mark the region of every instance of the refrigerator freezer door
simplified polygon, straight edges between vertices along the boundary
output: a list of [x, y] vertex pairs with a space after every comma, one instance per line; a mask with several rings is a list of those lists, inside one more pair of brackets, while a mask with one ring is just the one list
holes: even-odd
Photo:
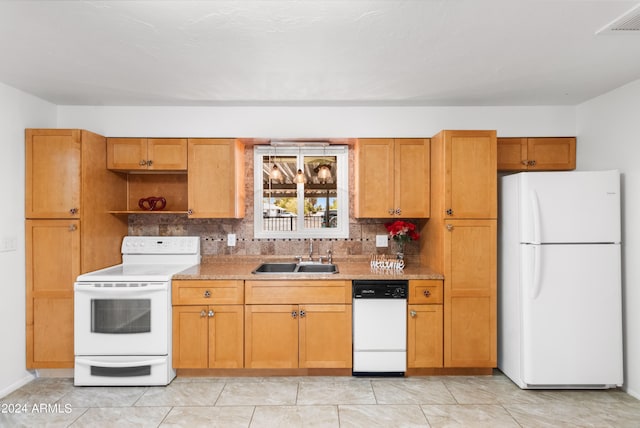
[[519, 180], [520, 209], [521, 215], [520, 242], [527, 243], [616, 243], [621, 242], [620, 215], [620, 177], [618, 171], [582, 172], [538, 172], [518, 174], [513, 178]]
[[580, 245], [563, 245], [521, 245], [522, 268], [522, 381], [526, 384], [536, 386], [554, 385], [591, 386], [621, 385], [623, 381], [620, 244], [600, 245], [596, 244]]

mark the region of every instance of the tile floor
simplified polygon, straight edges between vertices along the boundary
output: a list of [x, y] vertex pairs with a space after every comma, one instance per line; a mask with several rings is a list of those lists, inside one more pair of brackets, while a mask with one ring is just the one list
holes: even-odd
[[39, 378], [0, 400], [0, 427], [183, 427], [408, 427], [640, 427], [640, 401], [619, 390], [591, 391], [522, 391], [498, 371], [493, 376], [450, 377], [368, 378], [340, 377], [208, 378], [177, 378], [167, 387], [73, 387], [72, 379]]

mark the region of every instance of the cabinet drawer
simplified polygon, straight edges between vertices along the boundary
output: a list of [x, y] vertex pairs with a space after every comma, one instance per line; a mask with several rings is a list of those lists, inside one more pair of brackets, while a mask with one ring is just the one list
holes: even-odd
[[443, 304], [443, 280], [411, 280], [409, 283], [409, 297], [408, 302], [411, 304]]
[[268, 280], [266, 281], [245, 281], [245, 300], [247, 304], [292, 304], [315, 303], [351, 303], [351, 281], [296, 281]]
[[173, 305], [232, 304], [243, 304], [243, 281], [239, 280], [174, 280], [172, 287], [172, 293]]

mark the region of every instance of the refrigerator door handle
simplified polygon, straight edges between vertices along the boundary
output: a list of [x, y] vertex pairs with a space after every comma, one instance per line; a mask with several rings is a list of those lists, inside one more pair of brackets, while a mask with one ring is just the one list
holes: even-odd
[[538, 196], [536, 190], [530, 190], [530, 196], [532, 209], [533, 225], [533, 240], [535, 244], [541, 244], [541, 233], [540, 212], [540, 208]]
[[533, 277], [532, 299], [535, 300], [539, 296], [541, 289], [541, 257], [542, 245], [532, 245], [533, 250], [534, 252], [533, 256], [534, 260]]

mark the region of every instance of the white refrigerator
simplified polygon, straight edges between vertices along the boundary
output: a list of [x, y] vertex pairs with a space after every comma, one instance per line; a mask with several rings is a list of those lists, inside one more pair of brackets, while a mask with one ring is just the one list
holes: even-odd
[[623, 382], [623, 353], [622, 334], [620, 176], [618, 171], [577, 171], [573, 172], [527, 172], [505, 176], [500, 179], [498, 310], [498, 368], [521, 388], [605, 388], [621, 386]]

